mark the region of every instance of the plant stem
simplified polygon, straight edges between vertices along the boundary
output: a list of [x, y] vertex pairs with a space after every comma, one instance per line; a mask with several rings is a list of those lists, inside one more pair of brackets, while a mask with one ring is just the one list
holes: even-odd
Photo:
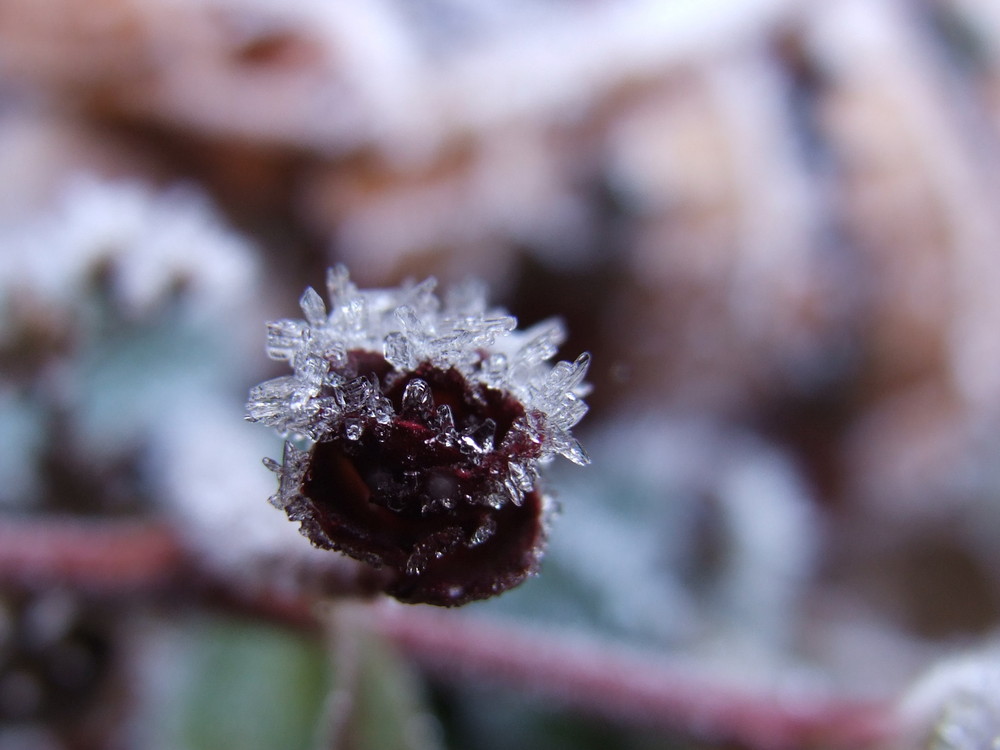
[[[731, 741], [760, 750], [789, 750], [808, 747], [860, 748], [874, 745], [895, 732], [887, 704], [822, 694], [737, 685], [698, 666], [591, 640], [454, 612], [382, 601], [371, 605], [345, 608], [343, 616], [359, 619], [355, 625], [378, 633], [438, 679], [498, 684], [529, 692], [591, 715], [718, 742]], [[319, 597], [300, 592], [251, 591], [198, 569], [197, 559], [185, 550], [176, 531], [166, 523], [66, 518], [0, 518], [0, 586], [39, 588], [65, 585], [96, 593], [153, 594], [183, 586], [182, 592], [209, 606], [236, 609], [254, 617], [320, 633]], [[329, 596], [371, 596], [371, 582], [363, 577], [340, 581], [341, 587]]]
[[186, 555], [174, 529], [166, 524], [148, 521], [48, 517], [5, 517], [0, 520], [0, 585], [22, 588], [37, 588], [63, 585], [100, 593], [132, 593], [162, 586], [182, 570]]
[[550, 698], [566, 706], [616, 721], [648, 726], [712, 741], [730, 741], [761, 750], [788, 750], [809, 747], [860, 748], [876, 744], [892, 733], [889, 708], [883, 703], [789, 690], [773, 690], [738, 686], [695, 666], [587, 639], [571, 637], [449, 612], [386, 605], [373, 608], [374, 625], [384, 636], [436, 677], [497, 683]]

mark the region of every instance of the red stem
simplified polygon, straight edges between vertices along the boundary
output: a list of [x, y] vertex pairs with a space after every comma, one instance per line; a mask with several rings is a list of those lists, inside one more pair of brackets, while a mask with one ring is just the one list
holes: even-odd
[[7, 518], [0, 519], [0, 585], [32, 588], [66, 585], [93, 591], [116, 593], [146, 590], [161, 585], [178, 573], [187, 557], [173, 528], [165, 524], [146, 521], [73, 518]]
[[498, 683], [540, 695], [605, 718], [664, 729], [714, 741], [734, 741], [750, 747], [771, 750], [813, 747], [859, 748], [876, 744], [891, 732], [888, 707], [882, 703], [798, 692], [755, 689], [730, 684], [690, 665], [682, 665], [652, 654], [630, 651], [591, 640], [577, 639], [450, 612], [380, 605], [374, 614], [377, 629], [433, 675], [450, 680], [457, 678]]
[[[870, 746], [892, 734], [891, 713], [885, 704], [831, 696], [749, 688], [732, 684], [689, 665], [596, 642], [432, 608], [383, 602], [351, 609], [361, 626], [376, 630], [433, 675], [443, 679], [498, 683], [537, 694], [593, 715], [715, 741], [732, 741], [761, 750], [788, 750], [813, 746], [855, 748]], [[113, 520], [0, 518], [0, 585], [36, 588], [65, 585], [99, 593], [154, 593], [182, 578], [191, 583], [213, 580], [184, 549], [174, 528], [162, 523]], [[215, 579], [210, 587], [195, 585], [186, 588], [216, 606], [234, 607], [255, 616], [298, 627], [319, 628], [314, 597], [285, 593], [281, 596], [251, 592]], [[371, 582], [359, 577], [353, 584], [363, 596], [371, 593]]]

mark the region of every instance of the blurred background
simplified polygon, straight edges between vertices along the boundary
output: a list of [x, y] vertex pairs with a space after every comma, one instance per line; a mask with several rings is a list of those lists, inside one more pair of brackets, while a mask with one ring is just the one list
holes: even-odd
[[[571, 331], [559, 358], [593, 353], [591, 412], [576, 431], [594, 460], [588, 469], [553, 464], [548, 486], [561, 504], [542, 575], [512, 593], [447, 615], [588, 639], [684, 662], [751, 691], [789, 683], [870, 701], [895, 700], [939, 657], [990, 642], [1000, 619], [1000, 6], [986, 0], [369, 0], [363, 3], [298, 0], [1, 0], [0, 18], [0, 526], [30, 521], [44, 543], [46, 520], [87, 525], [150, 519], [170, 524], [202, 574], [241, 590], [309, 591], [305, 579], [327, 564], [266, 501], [275, 483], [259, 459], [280, 454], [279, 439], [241, 420], [248, 387], [283, 370], [263, 357], [264, 321], [298, 315], [297, 296], [339, 261], [363, 287], [434, 275], [443, 285], [476, 275], [524, 326], [557, 314]], [[542, 685], [535, 691], [427, 669], [384, 638], [336, 627], [320, 636], [172, 595], [109, 591], [0, 571], [0, 748], [305, 748], [322, 746], [324, 720], [350, 703], [338, 746], [353, 748], [746, 748], [695, 726], [591, 715]]]

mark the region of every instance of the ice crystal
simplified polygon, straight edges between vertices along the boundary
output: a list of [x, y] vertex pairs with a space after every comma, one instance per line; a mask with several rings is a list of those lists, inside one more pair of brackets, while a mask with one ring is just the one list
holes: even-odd
[[547, 500], [537, 487], [538, 465], [560, 455], [582, 466], [590, 460], [570, 431], [584, 415], [588, 354], [569, 362], [549, 363], [565, 335], [561, 324], [550, 320], [519, 333], [515, 319], [502, 310], [488, 308], [481, 287], [468, 283], [439, 298], [432, 279], [394, 289], [358, 290], [342, 266], [329, 270], [327, 281], [329, 309], [315, 289], [307, 289], [300, 301], [305, 320], [281, 320], [268, 324], [267, 351], [270, 358], [288, 361], [294, 373], [267, 381], [251, 390], [247, 419], [269, 425], [289, 437], [282, 465], [268, 464], [279, 476], [279, 490], [272, 498], [317, 546], [340, 550], [360, 560], [399, 571], [389, 590], [400, 599], [450, 605], [489, 596], [516, 585], [536, 568], [543, 542]]

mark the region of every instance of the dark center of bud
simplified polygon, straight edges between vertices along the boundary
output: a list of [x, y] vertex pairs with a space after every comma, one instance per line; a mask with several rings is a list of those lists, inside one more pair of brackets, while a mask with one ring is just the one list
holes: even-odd
[[[523, 406], [507, 393], [468, 381], [457, 369], [442, 370], [425, 363], [412, 372], [400, 373], [381, 357], [372, 353], [350, 352], [347, 370], [360, 389], [369, 382], [376, 392], [365, 396], [367, 406], [345, 414], [340, 427], [312, 448], [310, 466], [301, 486], [303, 527], [317, 545], [339, 549], [356, 558], [397, 571], [389, 592], [405, 601], [452, 605], [492, 595], [519, 583], [535, 567], [543, 536], [541, 495], [533, 489], [519, 488], [510, 466], [538, 456], [538, 446], [515, 426], [526, 417]], [[385, 398], [392, 410], [369, 407]]]

